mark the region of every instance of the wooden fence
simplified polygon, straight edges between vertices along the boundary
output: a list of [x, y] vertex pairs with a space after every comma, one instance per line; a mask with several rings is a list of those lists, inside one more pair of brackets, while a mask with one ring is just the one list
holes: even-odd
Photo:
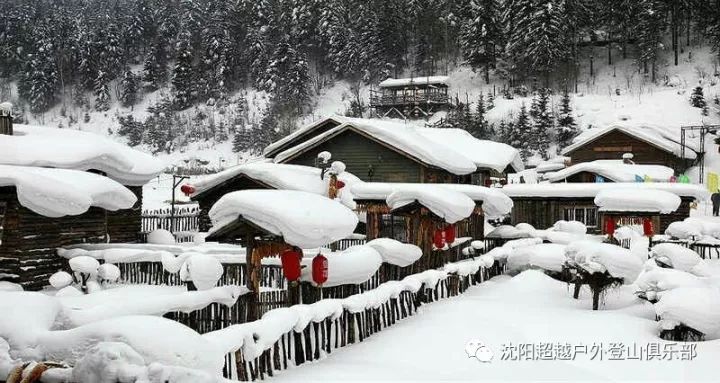
[[415, 314], [421, 305], [461, 294], [471, 286], [478, 284], [493, 276], [491, 269], [481, 269], [478, 273], [467, 276], [450, 275], [447, 279], [442, 280], [433, 288], [421, 289], [416, 293], [404, 291], [396, 298], [392, 298], [376, 307], [357, 312], [351, 312], [346, 309], [340, 317], [336, 319], [329, 317], [319, 322], [310, 323], [302, 332], [291, 331], [284, 334], [273, 345], [270, 349], [266, 350], [257, 358], [246, 358], [240, 350], [226, 359], [226, 363], [234, 363], [225, 367], [225, 377], [242, 381], [254, 381], [271, 377], [278, 371], [319, 359], [341, 347], [364, 341], [374, 334], [393, 325], [399, 321]]
[[702, 259], [707, 259], [720, 259], [720, 244], [713, 244], [693, 242], [688, 241], [676, 240], [661, 240], [657, 241], [653, 240], [650, 244], [651, 247], [658, 244], [665, 243], [673, 243], [690, 249], [698, 253]]
[[[171, 273], [165, 270], [161, 262], [134, 262], [130, 263], [116, 263], [121, 273], [120, 282], [130, 284], [144, 284], [177, 286], [182, 285], [186, 282], [181, 281], [179, 273]], [[263, 265], [260, 269], [260, 286], [281, 289], [286, 289], [286, 282], [280, 265]], [[224, 271], [217, 285], [237, 285], [244, 286], [246, 283], [245, 279], [246, 265], [243, 263], [224, 263], [223, 266]]]
[[167, 230], [173, 233], [178, 243], [193, 242], [195, 233], [199, 232], [199, 220], [200, 212], [198, 206], [187, 206], [185, 207], [176, 207], [174, 216], [170, 208], [165, 209], [147, 210], [143, 211], [141, 219], [141, 225], [140, 242], [146, 242], [148, 234], [157, 229], [162, 229]]

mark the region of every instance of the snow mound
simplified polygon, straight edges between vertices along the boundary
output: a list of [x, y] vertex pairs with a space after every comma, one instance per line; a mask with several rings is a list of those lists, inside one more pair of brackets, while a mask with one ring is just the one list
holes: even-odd
[[71, 275], [64, 271], [58, 271], [50, 276], [49, 281], [50, 285], [54, 288], [58, 290], [69, 286], [73, 283], [73, 279]]
[[213, 223], [213, 230], [210, 235], [222, 227], [235, 221], [240, 215], [245, 219], [275, 235], [282, 236], [286, 243], [303, 248], [316, 248], [347, 237], [352, 234], [358, 222], [358, 216], [345, 206], [337, 202], [316, 194], [298, 191], [280, 190], [244, 190], [226, 194], [211, 209], [209, 215]]
[[508, 225], [501, 225], [493, 229], [488, 235], [487, 233], [486, 238], [496, 239], [511, 239], [528, 238], [533, 236], [525, 230], [520, 230], [514, 226]]
[[606, 271], [612, 276], [623, 280], [626, 284], [634, 282], [641, 271], [643, 266], [643, 262], [629, 250], [615, 245], [588, 241], [580, 241], [569, 244], [566, 248], [566, 255], [569, 260], [578, 266], [590, 273], [600, 272], [601, 273]]
[[199, 290], [208, 290], [216, 286], [222, 275], [224, 270], [222, 265], [216, 258], [206, 255], [200, 254], [196, 254], [189, 257], [186, 262], [187, 270], [194, 286]]
[[16, 188], [18, 201], [23, 206], [38, 214], [48, 217], [60, 217], [70, 215], [80, 215], [93, 206], [112, 211], [131, 208], [137, 202], [137, 197], [129, 190], [120, 184], [106, 177], [87, 172], [71, 170], [0, 165], [0, 186], [11, 186]]
[[571, 221], [559, 220], [553, 225], [553, 229], [559, 232], [572, 233], [570, 234], [582, 235], [586, 234], [587, 228], [585, 224], [581, 222], [577, 221]]
[[98, 261], [94, 258], [87, 256], [79, 256], [69, 260], [69, 265], [72, 271], [75, 272], [92, 275], [96, 275], [98, 271], [100, 265]]
[[139, 369], [145, 365], [145, 361], [141, 355], [125, 343], [117, 342], [99, 342], [89, 350], [87, 354], [78, 360], [72, 371], [72, 381], [83, 382], [107, 383], [126, 382], [135, 381]]
[[521, 247], [513, 250], [507, 258], [506, 268], [510, 271], [523, 271], [530, 268], [538, 268], [549, 271], [557, 272], [561, 272], [566, 261], [565, 250], [565, 246], [558, 244], [538, 244], [533, 246]]
[[422, 255], [422, 251], [418, 246], [411, 244], [406, 244], [390, 238], [377, 238], [366, 243], [366, 246], [372, 247], [381, 255], [383, 262], [403, 267], [409, 266], [419, 259]]
[[120, 278], [121, 274], [120, 269], [116, 265], [108, 263], [103, 263], [99, 268], [98, 272], [98, 276], [102, 281], [111, 282], [111, 283], [115, 282]]
[[708, 285], [706, 281], [696, 276], [686, 272], [674, 269], [663, 268], [652, 265], [649, 266], [638, 277], [635, 283], [640, 291], [649, 292], [659, 292], [684, 287], [707, 287]]
[[700, 287], [682, 287], [664, 292], [660, 295], [660, 300], [654, 306], [656, 313], [663, 321], [678, 322], [706, 334], [714, 334], [720, 330], [720, 292], [716, 288]]
[[166, 245], [172, 245], [176, 243], [176, 240], [174, 236], [170, 231], [163, 229], [156, 229], [149, 233], [147, 237], [147, 243], [151, 244]]
[[417, 202], [426, 207], [432, 212], [446, 222], [453, 223], [464, 219], [468, 217], [473, 213], [475, 206], [474, 201], [464, 194], [459, 192], [452, 191], [448, 189], [428, 188], [419, 185], [416, 187], [404, 187], [396, 190], [389, 195], [386, 200], [389, 207], [393, 210], [398, 209], [406, 205]]
[[658, 212], [662, 214], [668, 214], [677, 210], [681, 204], [681, 200], [679, 196], [671, 192], [660, 190], [642, 190], [618, 188], [616, 189], [608, 189], [600, 191], [594, 199], [594, 203], [598, 206], [600, 211]]
[[709, 276], [710, 272], [706, 263], [695, 251], [680, 245], [671, 243], [664, 243], [653, 246], [651, 253], [655, 260], [675, 269], [693, 274], [699, 276]]
[[11, 292], [22, 291], [25, 289], [19, 284], [7, 281], [0, 281], [0, 292]]
[[693, 223], [685, 221], [677, 221], [673, 222], [666, 228], [665, 233], [671, 237], [683, 240], [694, 240], [700, 238], [702, 235], [702, 227]]
[[[364, 245], [353, 246], [341, 252], [334, 252], [327, 254], [322, 254], [327, 258], [328, 266], [328, 279], [322, 286], [329, 287], [347, 284], [359, 284], [368, 280], [376, 273], [383, 261], [381, 254], [372, 246]], [[303, 268], [301, 278], [302, 281], [312, 282], [312, 268], [309, 262], [307, 267]], [[307, 261], [311, 262], [311, 258]]]
[[124, 185], [142, 186], [163, 171], [164, 164], [150, 155], [131, 148], [123, 144], [114, 141], [108, 137], [72, 129], [59, 129], [15, 124], [14, 135], [4, 137], [0, 144], [0, 164], [78, 170], [82, 172], [89, 170], [100, 170], [110, 178]]

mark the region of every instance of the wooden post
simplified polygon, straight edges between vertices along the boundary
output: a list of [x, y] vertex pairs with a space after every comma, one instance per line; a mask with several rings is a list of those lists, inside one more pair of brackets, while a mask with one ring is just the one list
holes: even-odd
[[[254, 236], [251, 234], [246, 234], [246, 274], [245, 276], [246, 286], [250, 291], [247, 302], [247, 316], [246, 321], [248, 322], [253, 321], [258, 319], [258, 307], [257, 307], [259, 300], [259, 284], [258, 275], [259, 265], [256, 265], [254, 258], [253, 260], [254, 242]], [[256, 263], [260, 263], [259, 257]]]

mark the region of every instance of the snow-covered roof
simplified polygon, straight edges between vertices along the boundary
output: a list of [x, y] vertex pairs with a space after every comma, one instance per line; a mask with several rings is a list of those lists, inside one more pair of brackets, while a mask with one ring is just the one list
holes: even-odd
[[416, 85], [440, 85], [449, 86], [449, 81], [448, 83], [449, 77], [447, 76], [427, 76], [423, 77], [401, 78], [397, 79], [393, 78], [386, 79], [378, 84], [380, 88], [403, 87], [411, 86]]
[[518, 150], [506, 144], [487, 140], [483, 140], [477, 139], [463, 129], [451, 128], [447, 129], [429, 128], [419, 128], [418, 132], [432, 141], [443, 144], [472, 160], [478, 168], [489, 168], [501, 173], [510, 165], [517, 172], [524, 170], [524, 165]]
[[594, 203], [598, 206], [600, 211], [608, 211], [619, 212], [623, 211], [642, 212], [657, 212], [663, 214], [668, 214], [677, 210], [681, 203], [681, 200], [679, 196], [671, 192], [661, 190], [635, 189], [620, 188], [601, 190], [594, 199]]
[[421, 188], [429, 190], [437, 190], [436, 193], [441, 194], [443, 193], [452, 194], [456, 192], [462, 193], [474, 201], [482, 201], [483, 210], [486, 216], [491, 219], [500, 217], [507, 214], [511, 211], [513, 204], [512, 200], [497, 189], [473, 185], [449, 184], [423, 184], [401, 183], [376, 183], [366, 182], [353, 185], [352, 190], [353, 197], [357, 200], [384, 200], [394, 192], [398, 190]]
[[[562, 150], [561, 154], [568, 154], [582, 146], [599, 138], [610, 132], [617, 130], [634, 137], [667, 152], [672, 153], [676, 156], [681, 157], [680, 131], [677, 127], [674, 132], [671, 128], [665, 128], [649, 124], [625, 123], [618, 123], [602, 128], [588, 129], [573, 139], [573, 143]], [[699, 149], [686, 142], [685, 158], [690, 159], [696, 159]]]
[[427, 208], [433, 213], [448, 223], [454, 223], [468, 217], [473, 213], [475, 206], [474, 201], [464, 194], [450, 189], [446, 189], [435, 187], [424, 187], [424, 184], [416, 184], [412, 186], [406, 184], [406, 186], [394, 189], [386, 198], [387, 205], [394, 210], [415, 202], [419, 203]]
[[706, 200], [709, 196], [709, 192], [700, 185], [679, 183], [649, 182], [637, 183], [551, 183], [529, 184], [510, 184], [498, 189], [511, 198], [516, 197], [540, 198], [545, 197], [581, 197], [592, 198], [596, 197], [599, 192], [603, 190], [623, 188], [633, 190], [661, 190], [670, 192], [681, 197], [692, 197], [699, 200]]
[[133, 186], [143, 185], [160, 173], [164, 167], [162, 162], [150, 155], [131, 148], [106, 137], [83, 131], [23, 125], [14, 125], [14, 135], [1, 135], [0, 140], [0, 164], [9, 165], [47, 167], [78, 170], [98, 170], [104, 172], [109, 177], [124, 185]]
[[213, 224], [213, 228], [209, 235], [234, 222], [241, 216], [245, 219], [275, 235], [282, 236], [286, 243], [303, 248], [316, 248], [347, 237], [352, 234], [358, 222], [358, 217], [353, 211], [340, 203], [317, 194], [291, 190], [244, 190], [226, 194], [210, 209], [209, 216]]
[[284, 145], [308, 132], [309, 132], [329, 121], [336, 123], [338, 125], [342, 124], [346, 122], [345, 117], [340, 116], [336, 115], [329, 115], [314, 122], [310, 124], [304, 126], [296, 130], [290, 134], [282, 138], [277, 141], [270, 144], [264, 148], [263, 153], [265, 156], [273, 152]]
[[597, 160], [595, 161], [579, 163], [555, 172], [545, 174], [544, 178], [551, 182], [561, 181], [581, 172], [588, 172], [597, 174], [614, 182], [636, 182], [636, 177], [645, 178], [647, 175], [651, 180], [656, 181], [667, 182], [674, 174], [674, 169], [661, 165], [633, 164], [626, 164], [621, 160]]
[[41, 215], [48, 217], [59, 217], [69, 215], [78, 215], [83, 213], [93, 206], [111, 210], [115, 210], [131, 208], [137, 200], [136, 196], [126, 188], [112, 179], [88, 172], [73, 170], [17, 166], [0, 165], [0, 186], [11, 186], [16, 188], [18, 201], [23, 206]]
[[[327, 196], [330, 177], [321, 178], [321, 169], [302, 165], [280, 164], [269, 162], [255, 162], [235, 166], [215, 174], [204, 177], [192, 183], [196, 190], [191, 197], [195, 197], [233, 178], [240, 176], [245, 176], [273, 188], [283, 190], [298, 190]], [[337, 178], [344, 182], [349, 191], [351, 186], [362, 181], [352, 174], [344, 171]]]
[[279, 163], [284, 162], [302, 153], [306, 150], [347, 130], [352, 130], [362, 135], [367, 136], [381, 143], [405, 154], [419, 162], [431, 166], [444, 169], [453, 174], [462, 175], [473, 173], [480, 167], [486, 167], [500, 171], [504, 170], [508, 165], [522, 169], [522, 163], [519, 159], [517, 151], [509, 146], [490, 141], [479, 140], [473, 137], [469, 133], [456, 129], [443, 129], [423, 128], [403, 122], [373, 119], [350, 118], [344, 117], [341, 125], [313, 137], [276, 155], [274, 161]]

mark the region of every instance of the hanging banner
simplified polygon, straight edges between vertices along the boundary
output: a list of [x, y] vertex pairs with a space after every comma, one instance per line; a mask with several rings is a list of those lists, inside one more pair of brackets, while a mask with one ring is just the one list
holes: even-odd
[[644, 179], [641, 177], [637, 175], [635, 175], [635, 181], [638, 182], [644, 182]]
[[604, 183], [605, 181], [605, 180], [602, 176], [598, 175], [596, 175], [595, 178], [595, 182], [598, 183]]
[[714, 193], [718, 192], [719, 182], [719, 176], [717, 173], [713, 172], [708, 172], [707, 179], [707, 186], [708, 190], [710, 193]]

